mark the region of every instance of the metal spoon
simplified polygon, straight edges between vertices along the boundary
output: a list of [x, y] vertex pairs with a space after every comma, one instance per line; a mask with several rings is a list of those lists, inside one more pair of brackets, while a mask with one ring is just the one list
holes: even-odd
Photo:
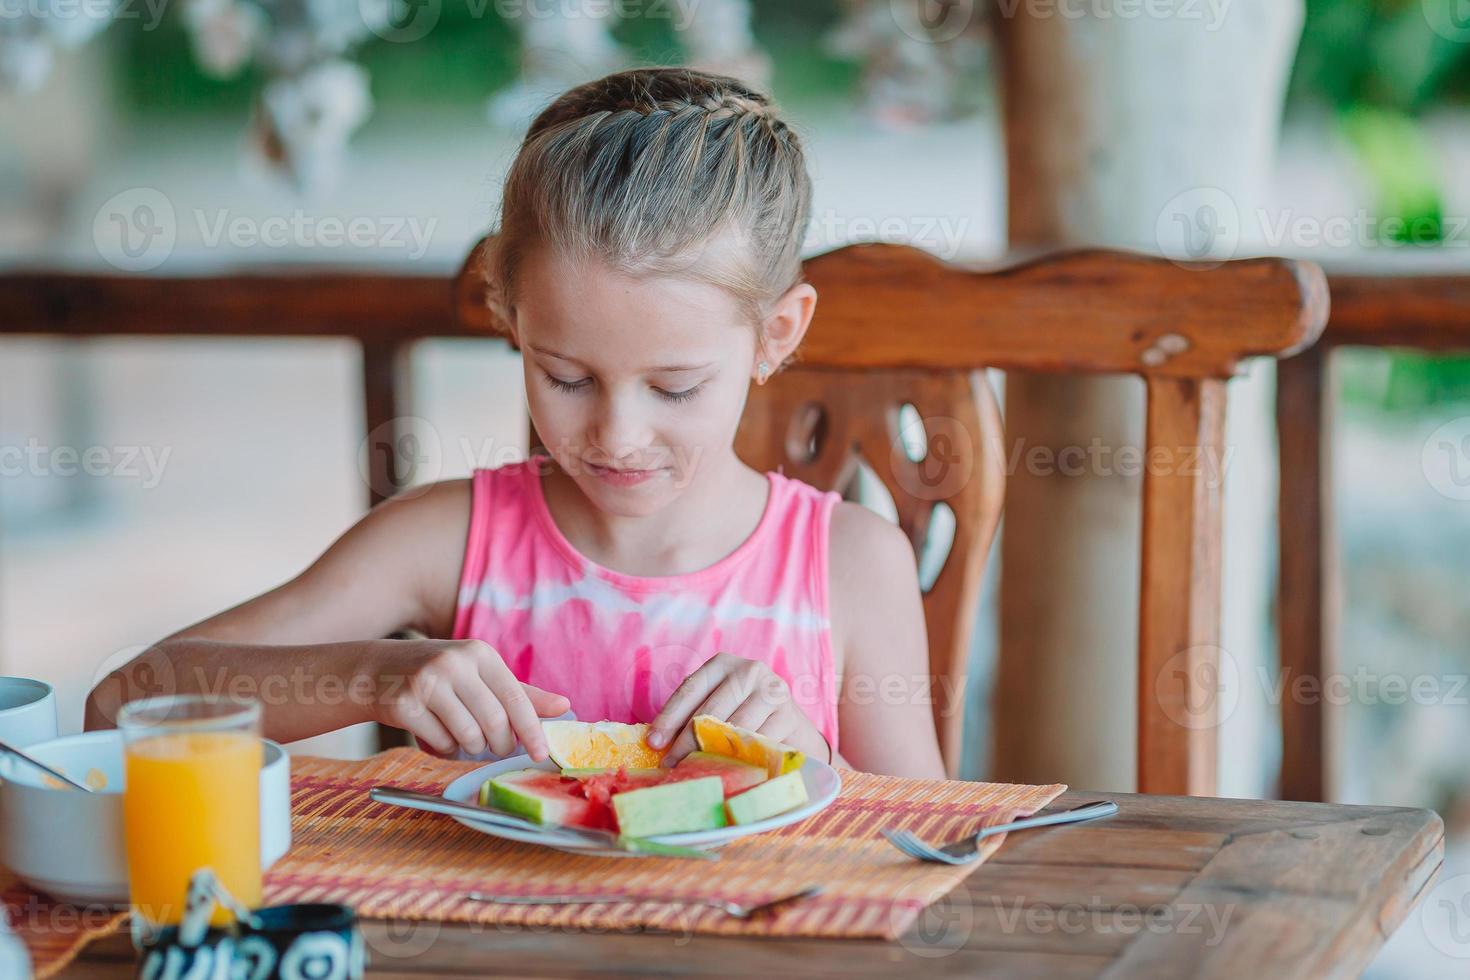
[[91, 787], [74, 779], [25, 753], [21, 750], [0, 740], [0, 751], [8, 754], [24, 762], [71, 787], [86, 792], [95, 792]]

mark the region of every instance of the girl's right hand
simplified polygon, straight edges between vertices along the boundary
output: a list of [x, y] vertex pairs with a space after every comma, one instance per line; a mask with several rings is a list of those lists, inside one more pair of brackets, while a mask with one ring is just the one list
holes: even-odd
[[560, 716], [571, 707], [568, 698], [519, 681], [493, 647], [479, 640], [407, 640], [393, 642], [365, 669], [374, 682], [374, 721], [409, 731], [438, 755], [452, 755], [457, 747], [472, 755], [489, 748], [499, 756], [509, 756], [518, 740], [534, 761], [546, 759], [548, 752], [540, 718]]

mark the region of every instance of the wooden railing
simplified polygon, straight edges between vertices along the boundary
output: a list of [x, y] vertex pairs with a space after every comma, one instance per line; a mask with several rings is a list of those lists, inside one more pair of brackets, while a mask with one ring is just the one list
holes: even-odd
[[[224, 276], [177, 278], [48, 273], [0, 273], [0, 335], [36, 334], [69, 337], [123, 335], [187, 337], [328, 337], [353, 339], [360, 345], [364, 431], [391, 439], [396, 420], [411, 414], [405, 358], [413, 343], [424, 339], [484, 336], [465, 327], [457, 315], [451, 277], [262, 270]], [[397, 482], [393, 453], [369, 449], [369, 503], [376, 504]], [[291, 310], [290, 316], [262, 316], [262, 311]]]
[[1278, 631], [1280, 668], [1288, 681], [1282, 688], [1281, 711], [1283, 750], [1279, 788], [1282, 799], [1320, 801], [1333, 798], [1333, 749], [1341, 742], [1336, 733], [1340, 721], [1329, 698], [1322, 696], [1296, 698], [1287, 693], [1298, 678], [1316, 679], [1318, 693], [1323, 679], [1337, 673], [1338, 610], [1341, 592], [1330, 480], [1332, 418], [1331, 353], [1337, 347], [1409, 348], [1431, 352], [1470, 351], [1470, 275], [1390, 276], [1351, 274], [1335, 275], [1328, 269], [1332, 311], [1323, 337], [1310, 349], [1279, 363], [1276, 411], [1280, 458]]
[[[427, 339], [481, 336], [457, 315], [452, 277], [264, 269], [227, 276], [163, 278], [34, 272], [0, 272], [0, 334], [69, 337], [120, 335], [192, 337], [330, 337], [354, 339], [362, 348], [362, 405], [364, 428], [391, 440], [396, 419], [411, 414], [403, 361], [414, 342]], [[1470, 350], [1470, 276], [1334, 275], [1328, 270], [1332, 310], [1326, 333], [1316, 346], [1280, 364], [1277, 403], [1280, 456], [1280, 664], [1293, 677], [1322, 678], [1335, 670], [1337, 579], [1328, 463], [1332, 416], [1328, 373], [1331, 351], [1340, 346], [1405, 347], [1429, 351]], [[1279, 792], [1287, 799], [1314, 800], [1331, 796], [1330, 759], [1335, 721], [1328, 700], [1282, 698], [1283, 754]], [[370, 503], [398, 484], [392, 452], [369, 452]], [[262, 310], [291, 310], [291, 316], [261, 321]]]

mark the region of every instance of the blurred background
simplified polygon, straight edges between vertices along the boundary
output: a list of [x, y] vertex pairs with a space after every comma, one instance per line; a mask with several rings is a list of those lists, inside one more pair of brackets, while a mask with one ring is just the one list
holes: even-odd
[[[1101, 244], [1200, 258], [1290, 254], [1363, 281], [1439, 276], [1465, 296], [1470, 260], [1470, 10], [1456, 0], [1219, 0], [1191, 3], [700, 0], [175, 0], [22, 1], [0, 15], [0, 274], [72, 270], [185, 277], [259, 268], [348, 265], [447, 278], [494, 219], [500, 180], [532, 113], [566, 86], [630, 64], [689, 63], [768, 85], [808, 148], [816, 192], [808, 254], [851, 241], [905, 241], [953, 262], [989, 264], [1037, 247]], [[7, 321], [0, 345], [0, 670], [56, 683], [63, 731], [80, 730], [82, 700], [95, 679], [163, 635], [295, 575], [368, 507], [360, 347], [350, 339], [63, 338]], [[1340, 801], [1435, 807], [1448, 825], [1447, 877], [1470, 870], [1470, 688], [1470, 357], [1438, 349], [1372, 345], [1335, 348], [1327, 361], [1330, 523], [1337, 685], [1325, 796]], [[1013, 470], [1007, 520], [987, 574], [967, 715], [967, 776], [1061, 781], [1101, 789], [1131, 790], [1138, 480], [1096, 471], [1076, 478]], [[1262, 362], [1232, 384], [1227, 482], [1220, 793], [1268, 798], [1281, 792], [1277, 602], [1276, 366]], [[419, 342], [406, 366], [411, 413], [432, 437], [414, 479], [451, 478], [524, 451], [526, 424], [517, 356], [491, 339]], [[1008, 436], [1137, 444], [1142, 434], [1137, 381], [1040, 388], [1009, 379]], [[1452, 975], [1441, 923], [1422, 906], [1377, 959], [1372, 977]], [[1038, 547], [1083, 571], [1059, 584], [1007, 579], [1008, 556]], [[373, 751], [371, 731], [317, 739], [307, 750], [353, 756]], [[1019, 173], [1014, 148], [1022, 137], [1042, 146]], [[848, 496], [885, 507], [870, 481]], [[1032, 615], [1071, 624], [1042, 633]]]

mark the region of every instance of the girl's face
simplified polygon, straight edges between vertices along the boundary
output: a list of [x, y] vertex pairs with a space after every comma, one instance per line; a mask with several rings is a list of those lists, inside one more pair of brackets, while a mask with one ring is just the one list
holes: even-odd
[[513, 330], [523, 355], [529, 413], [546, 448], [592, 502], [608, 514], [632, 517], [655, 513], [707, 472], [721, 472], [733, 456], [733, 441], [745, 403], [757, 350], [755, 330], [733, 297], [717, 286], [668, 278], [634, 279], [594, 261], [571, 263], [540, 248], [522, 265]]

